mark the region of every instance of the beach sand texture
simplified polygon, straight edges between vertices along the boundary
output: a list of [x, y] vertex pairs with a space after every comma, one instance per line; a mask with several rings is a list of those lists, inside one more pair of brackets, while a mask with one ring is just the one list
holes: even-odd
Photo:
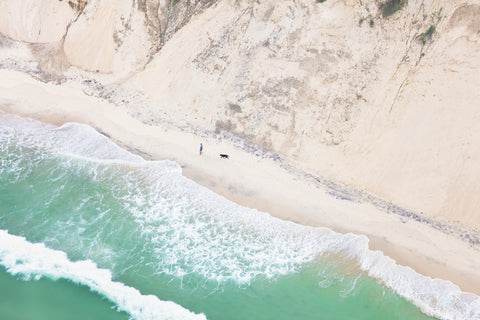
[[[427, 275], [451, 280], [465, 290], [480, 294], [480, 237], [480, 165], [480, 103], [480, 1], [410, 1], [394, 15], [383, 17], [376, 1], [264, 1], [260, 3], [233, 0], [186, 2], [146, 1], [143, 6], [124, 1], [21, 1], [14, 2], [0, 1], [0, 105], [2, 110], [57, 124], [73, 121], [88, 124], [129, 150], [148, 159], [171, 159], [181, 164], [185, 175], [236, 202], [299, 223], [368, 235], [374, 249], [380, 249], [397, 261]], [[205, 146], [204, 157], [197, 156], [200, 142]], [[229, 161], [218, 159], [218, 153], [230, 154]], [[433, 24], [435, 31], [431, 36], [422, 36]]]

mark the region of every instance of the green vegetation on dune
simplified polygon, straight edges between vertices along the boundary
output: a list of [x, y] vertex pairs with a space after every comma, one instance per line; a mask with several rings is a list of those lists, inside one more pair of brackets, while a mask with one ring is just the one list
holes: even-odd
[[437, 23], [441, 20], [442, 16], [441, 15], [443, 8], [441, 8], [437, 11], [432, 13], [431, 16], [431, 24], [429, 28], [425, 32], [420, 35], [420, 40], [424, 46], [426, 44], [427, 40], [431, 40], [432, 36], [436, 30]]
[[405, 0], [387, 0], [387, 1], [381, 4], [380, 7], [383, 16], [386, 17], [393, 15], [393, 14], [402, 9], [406, 2]]

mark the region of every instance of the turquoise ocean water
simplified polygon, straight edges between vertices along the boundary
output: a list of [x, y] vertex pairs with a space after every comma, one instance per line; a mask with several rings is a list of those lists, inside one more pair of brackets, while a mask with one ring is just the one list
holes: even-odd
[[379, 252], [369, 251], [366, 237], [350, 234], [338, 234], [326, 228], [311, 228], [279, 220], [264, 213], [242, 207], [223, 198], [183, 177], [179, 165], [169, 161], [148, 162], [119, 148], [90, 127], [78, 124], [67, 124], [59, 127], [0, 113], [0, 319], [70, 319], [260, 319], [480, 319], [480, 297], [462, 292], [450, 282], [423, 277], [409, 268], [399, 266]]

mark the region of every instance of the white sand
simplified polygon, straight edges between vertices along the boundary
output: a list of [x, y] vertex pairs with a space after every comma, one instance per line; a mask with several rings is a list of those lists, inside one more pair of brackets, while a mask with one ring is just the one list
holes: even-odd
[[[121, 87], [120, 91], [141, 91], [149, 105], [126, 93], [130, 106], [128, 112], [141, 121], [159, 125], [167, 121], [190, 129], [228, 131], [260, 147], [285, 156], [304, 170], [362, 189], [389, 201], [446, 223], [455, 223], [480, 232], [480, 147], [480, 107], [480, 0], [411, 1], [392, 17], [382, 18], [377, 0], [316, 2], [308, 0], [290, 1], [265, 0], [260, 2], [220, 0], [204, 10], [197, 10], [184, 0], [174, 10], [165, 2], [146, 1], [144, 9], [128, 1], [92, 0], [74, 12], [66, 1], [0, 0], [0, 32], [15, 39], [37, 42], [34, 57], [51, 80], [75, 74], [77, 70], [66, 70], [71, 64], [84, 70], [97, 71], [92, 77], [105, 77], [101, 84]], [[441, 10], [442, 19], [433, 20], [437, 27], [432, 39], [423, 45], [419, 39], [432, 23], [432, 14]], [[189, 20], [177, 13], [183, 10], [194, 12]], [[177, 31], [176, 26], [184, 20], [189, 22]], [[113, 72], [109, 79], [103, 72]]]
[[[379, 19], [375, 14], [377, 9], [374, 2], [328, 1], [318, 6], [313, 2], [279, 2], [271, 12], [272, 2], [266, 1], [258, 5], [224, 0], [195, 17], [170, 40], [146, 67], [123, 83], [123, 87], [142, 91], [154, 102], [147, 109], [136, 105], [139, 114], [152, 114], [153, 123], [167, 120], [177, 124], [184, 122], [194, 127], [225, 130], [249, 139], [257, 145], [286, 156], [308, 171], [366, 190], [382, 198], [445, 222], [458, 224], [480, 231], [480, 165], [480, 128], [477, 124], [480, 119], [480, 2], [476, 0], [467, 5], [460, 1], [440, 1], [428, 3], [413, 0], [399, 13], [389, 19]], [[434, 39], [423, 46], [418, 37], [430, 27], [432, 14], [441, 8], [443, 17], [437, 23]], [[368, 16], [375, 20], [375, 27], [368, 27]], [[236, 105], [241, 112], [232, 111], [231, 105]], [[366, 19], [362, 27], [358, 26], [360, 18]]]
[[0, 0], [0, 10], [2, 18], [0, 20], [0, 33], [4, 34], [16, 40], [31, 42], [54, 42], [60, 40], [64, 35], [68, 25], [74, 17], [75, 13], [67, 1], [49, 0], [36, 0], [16, 1]]
[[[112, 140], [126, 148], [153, 159], [171, 159], [182, 165], [186, 176], [238, 203], [267, 212], [281, 218], [312, 226], [326, 226], [338, 231], [365, 234], [370, 238], [372, 248], [381, 250], [401, 264], [413, 267], [418, 272], [429, 276], [451, 280], [463, 290], [480, 294], [480, 280], [478, 276], [480, 257], [477, 251], [465, 242], [413, 220], [401, 220], [399, 216], [378, 211], [371, 205], [338, 200], [326, 195], [325, 191], [311, 183], [282, 169], [275, 161], [259, 157], [236, 148], [230, 143], [156, 126], [147, 125], [130, 116], [121, 108], [87, 95], [73, 85], [61, 86], [39, 82], [27, 75], [14, 71], [0, 70], [0, 105], [2, 110], [57, 124], [74, 121], [87, 124], [111, 136]], [[198, 156], [199, 145], [202, 141], [205, 147], [204, 156]], [[230, 160], [223, 160], [218, 157], [219, 152], [230, 154]]]
[[[480, 251], [455, 235], [448, 235], [424, 223], [380, 211], [370, 204], [358, 204], [331, 198], [319, 184], [284, 169], [278, 162], [243, 151], [228, 142], [167, 127], [165, 123], [186, 127], [188, 132], [229, 131], [286, 157], [284, 164], [347, 184], [413, 210], [432, 221], [456, 224], [480, 231], [480, 125], [480, 0], [408, 1], [406, 6], [392, 17], [382, 19], [377, 0], [316, 2], [312, 0], [284, 1], [273, 0], [253, 1], [219, 0], [203, 11], [182, 0], [173, 11], [165, 1], [148, 1], [143, 9], [129, 1], [97, 0], [71, 2], [52, 0], [0, 0], [0, 32], [12, 39], [36, 43], [7, 43], [0, 53], [0, 108], [5, 111], [57, 124], [73, 121], [87, 124], [108, 135], [121, 146], [150, 159], [171, 159], [182, 165], [186, 176], [238, 203], [285, 219], [312, 226], [325, 226], [340, 232], [352, 232], [368, 235], [373, 249], [380, 249], [400, 264], [411, 266], [419, 273], [452, 281], [464, 290], [480, 294]], [[5, 70], [9, 68], [36, 72], [37, 60], [47, 79], [56, 80], [64, 77], [82, 80], [82, 72], [72, 66], [95, 72], [85, 77], [100, 79], [105, 90], [71, 81], [60, 86], [35, 80], [24, 73]], [[431, 13], [443, 11], [431, 41], [422, 46], [419, 36], [431, 25]], [[205, 155], [198, 156], [200, 142], [205, 145]], [[230, 160], [219, 159], [218, 153], [229, 153]], [[177, 31], [176, 26], [184, 20], [189, 22]], [[182, 13], [195, 12], [188, 20]], [[102, 95], [106, 100], [96, 99], [94, 95]]]

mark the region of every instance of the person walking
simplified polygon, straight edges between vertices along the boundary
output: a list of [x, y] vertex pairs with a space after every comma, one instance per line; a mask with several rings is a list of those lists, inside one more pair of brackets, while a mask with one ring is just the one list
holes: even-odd
[[203, 153], [203, 145], [204, 144], [200, 143], [200, 157]]

